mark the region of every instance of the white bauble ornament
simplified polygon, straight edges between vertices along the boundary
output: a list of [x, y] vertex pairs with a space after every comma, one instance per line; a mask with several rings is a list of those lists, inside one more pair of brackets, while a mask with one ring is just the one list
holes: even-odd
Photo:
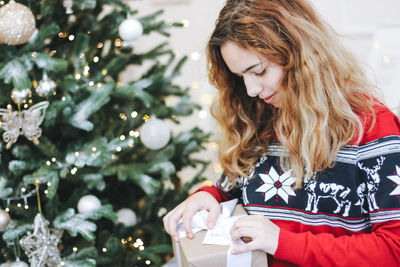
[[169, 141], [171, 136], [171, 132], [169, 128], [165, 122], [156, 118], [152, 118], [142, 126], [139, 131], [140, 133], [140, 139], [143, 144], [148, 148], [153, 150], [157, 150], [162, 148], [167, 145]]
[[0, 8], [0, 41], [9, 45], [17, 45], [22, 44], [28, 41], [34, 32], [36, 24], [34, 16], [31, 10], [27, 7], [19, 3], [17, 3], [13, 0], [11, 0], [9, 3]]
[[46, 73], [44, 73], [43, 78], [39, 83], [36, 89], [36, 92], [39, 96], [44, 97], [48, 96], [49, 94], [53, 93], [56, 87], [56, 83], [53, 80], [49, 79]]
[[125, 20], [120, 24], [119, 29], [119, 34], [121, 38], [125, 41], [130, 42], [134, 41], [140, 37], [143, 33], [143, 27], [141, 23], [137, 20], [132, 18], [127, 17], [129, 18]]
[[78, 202], [77, 208], [79, 213], [85, 213], [94, 211], [100, 208], [101, 207], [101, 203], [99, 199], [96, 196], [92, 195], [86, 195], [82, 197]]
[[9, 214], [5, 211], [1, 209], [0, 210], [0, 230], [4, 230], [10, 222], [10, 218]]
[[10, 264], [10, 267], [28, 267], [30, 266], [26, 263], [22, 261], [21, 261], [17, 258], [18, 259], [14, 262]]
[[26, 88], [21, 90], [14, 88], [11, 93], [11, 97], [15, 103], [19, 104], [23, 103], [27, 101], [30, 96], [31, 98], [31, 90], [30, 88]]
[[123, 208], [118, 211], [117, 210], [118, 222], [123, 224], [127, 227], [130, 227], [136, 225], [137, 222], [137, 218], [135, 213], [130, 209], [126, 208]]

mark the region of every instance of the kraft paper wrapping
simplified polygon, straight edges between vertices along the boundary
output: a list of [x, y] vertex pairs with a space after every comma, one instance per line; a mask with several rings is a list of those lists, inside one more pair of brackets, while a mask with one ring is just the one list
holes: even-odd
[[[180, 264], [178, 261], [178, 266], [187, 267], [218, 267], [227, 266], [227, 255], [229, 246], [217, 245], [209, 245], [201, 244], [206, 234], [207, 230], [203, 230], [196, 233], [193, 239], [181, 238], [178, 246], [173, 242], [174, 253], [177, 260], [181, 259]], [[257, 250], [251, 252], [251, 267], [267, 267], [268, 265], [266, 252]], [[241, 205], [237, 205], [233, 211], [232, 216], [246, 214], [246, 212]]]

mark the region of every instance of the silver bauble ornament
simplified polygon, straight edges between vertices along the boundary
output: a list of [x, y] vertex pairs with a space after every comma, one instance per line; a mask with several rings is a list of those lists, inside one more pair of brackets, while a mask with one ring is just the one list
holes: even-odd
[[167, 145], [169, 141], [171, 136], [171, 132], [169, 128], [165, 122], [153, 117], [141, 127], [139, 131], [140, 133], [140, 139], [143, 144], [148, 148], [153, 150], [157, 150], [162, 148]]
[[10, 267], [28, 267], [30, 266], [26, 263], [22, 261], [21, 261], [17, 258], [18, 259], [14, 262], [10, 264]]
[[11, 93], [11, 97], [15, 103], [19, 104], [23, 103], [27, 101], [30, 96], [31, 98], [31, 90], [30, 88], [20, 89], [22, 90], [14, 88]]
[[125, 20], [120, 24], [119, 29], [119, 34], [122, 39], [127, 42], [131, 42], [134, 41], [140, 37], [143, 33], [143, 27], [141, 23], [137, 20], [133, 18], [127, 17], [129, 18]]
[[41, 97], [45, 97], [54, 92], [55, 88], [56, 88], [56, 84], [53, 80], [49, 79], [46, 73], [43, 76], [43, 78], [39, 83], [35, 91]]
[[126, 208], [123, 208], [118, 211], [117, 210], [118, 222], [123, 224], [127, 227], [130, 227], [136, 225], [137, 221], [137, 218], [135, 213], [130, 209]]
[[34, 32], [36, 24], [35, 18], [31, 10], [27, 7], [19, 3], [17, 3], [13, 0], [11, 0], [9, 3], [0, 8], [0, 42], [10, 45], [17, 45], [22, 44], [28, 41]]
[[11, 219], [10, 218], [9, 214], [5, 211], [1, 209], [0, 210], [0, 230], [4, 230], [10, 222]]
[[79, 213], [86, 213], [94, 211], [100, 208], [101, 207], [101, 203], [99, 199], [96, 196], [92, 195], [85, 195], [78, 201], [77, 208]]

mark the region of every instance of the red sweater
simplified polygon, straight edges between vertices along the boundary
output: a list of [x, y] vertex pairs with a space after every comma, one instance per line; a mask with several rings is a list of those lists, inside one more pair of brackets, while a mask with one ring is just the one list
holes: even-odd
[[[279, 158], [282, 148], [279, 142], [273, 142], [266, 154], [261, 156], [250, 179], [238, 178], [236, 188], [228, 192], [229, 180], [224, 175], [213, 187], [203, 187], [198, 190], [210, 192], [219, 202], [235, 197], [240, 197], [248, 214], [263, 214], [281, 228], [278, 246], [275, 256], [269, 256], [270, 266], [364, 266], [400, 266], [400, 123], [398, 118], [385, 107], [378, 107], [376, 111], [376, 123], [372, 130], [365, 133], [360, 144], [344, 146], [336, 157], [334, 167], [316, 174], [316, 180], [305, 180], [302, 189], [292, 190], [296, 178], [290, 177], [290, 171], [283, 171], [279, 165]], [[370, 120], [366, 119], [365, 124], [369, 124]]]

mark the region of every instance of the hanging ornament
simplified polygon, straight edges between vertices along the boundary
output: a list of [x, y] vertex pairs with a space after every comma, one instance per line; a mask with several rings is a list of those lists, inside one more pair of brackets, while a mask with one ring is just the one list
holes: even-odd
[[138, 39], [143, 33], [143, 27], [141, 23], [137, 20], [133, 18], [131, 18], [128, 14], [128, 18], [121, 23], [119, 27], [119, 34], [122, 39], [127, 42], [132, 42]]
[[73, 9], [72, 11], [73, 4], [73, 0], [64, 0], [63, 2], [63, 6], [64, 6], [66, 10], [66, 14], [73, 14]]
[[20, 240], [20, 245], [25, 252], [29, 259], [31, 266], [39, 267], [50, 266], [58, 266], [61, 262], [60, 252], [58, 249], [58, 243], [60, 242], [63, 232], [62, 230], [52, 229], [48, 228], [49, 223], [39, 212], [34, 219], [34, 229], [33, 233], [29, 232]]
[[48, 76], [46, 72], [44, 72], [42, 80], [39, 83], [36, 89], [36, 93], [41, 97], [46, 97], [50, 94], [53, 93], [56, 87], [56, 83], [52, 80], [48, 78]]
[[11, 93], [11, 97], [16, 104], [18, 104], [25, 103], [30, 96], [31, 98], [32, 93], [30, 88], [26, 88], [21, 90], [14, 88]]
[[6, 148], [10, 149], [12, 145], [17, 141], [19, 135], [24, 135], [27, 139], [32, 141], [35, 144], [39, 144], [38, 140], [42, 133], [42, 129], [38, 126], [40, 126], [44, 118], [46, 110], [49, 104], [49, 101], [44, 101], [30, 107], [28, 110], [24, 110], [21, 112], [16, 111], [12, 111], [8, 109], [0, 109], [0, 117], [2, 120], [1, 125], [4, 131], [3, 135], [3, 139], [7, 144]]
[[127, 227], [130, 227], [136, 225], [137, 221], [137, 218], [135, 213], [130, 209], [126, 208], [123, 208], [118, 211], [117, 212], [118, 219], [118, 223], [121, 223]]
[[79, 213], [86, 213], [94, 211], [100, 208], [101, 207], [101, 203], [99, 199], [96, 196], [92, 195], [86, 195], [82, 197], [78, 202], [77, 208]]
[[165, 122], [156, 118], [153, 116], [150, 120], [143, 125], [139, 131], [140, 133], [140, 139], [143, 144], [148, 148], [153, 150], [157, 150], [163, 148], [169, 141], [171, 136], [171, 132], [169, 128]]
[[4, 230], [10, 222], [10, 218], [9, 214], [5, 211], [1, 209], [0, 210], [0, 230]]
[[32, 35], [35, 29], [36, 24], [34, 16], [31, 10], [27, 7], [19, 3], [17, 3], [13, 0], [11, 0], [9, 3], [0, 8], [0, 41], [9, 45], [19, 45], [24, 43], [28, 41]]
[[26, 263], [22, 261], [19, 260], [21, 259], [17, 258], [16, 261], [10, 264], [10, 267], [28, 267], [30, 266]]

